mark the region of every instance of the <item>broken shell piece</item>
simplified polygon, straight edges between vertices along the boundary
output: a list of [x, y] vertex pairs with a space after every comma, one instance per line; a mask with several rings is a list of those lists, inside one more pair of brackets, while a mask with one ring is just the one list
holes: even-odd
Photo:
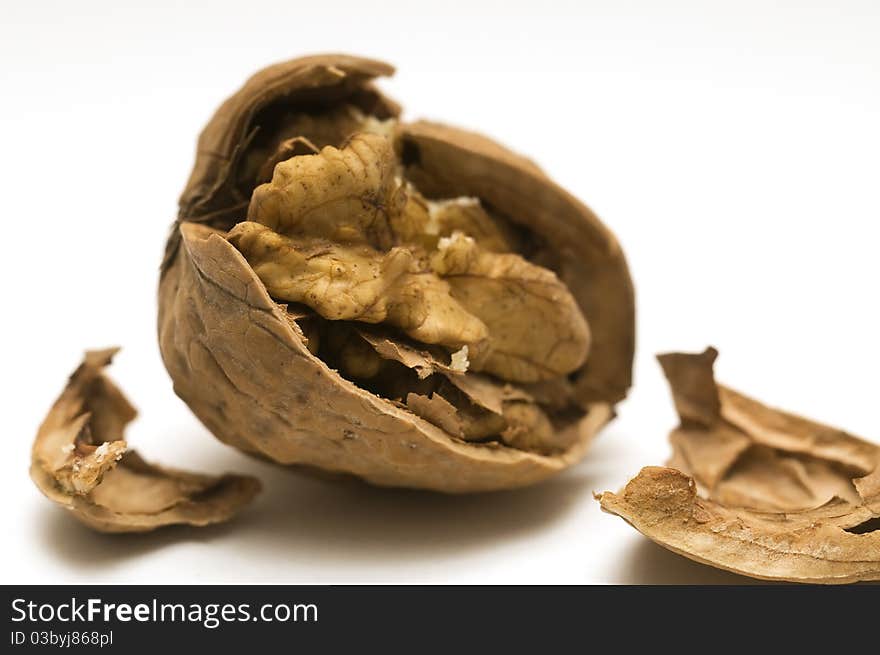
[[123, 437], [124, 427], [136, 416], [136, 410], [101, 370], [111, 362], [117, 348], [88, 352], [40, 427], [32, 449], [31, 478], [44, 495], [69, 510], [80, 520], [96, 530], [107, 532], [141, 532], [172, 524], [206, 525], [228, 520], [259, 492], [259, 483], [253, 478], [235, 475], [207, 476], [163, 468], [147, 463], [133, 451], [128, 451]]
[[835, 584], [880, 579], [880, 447], [836, 429], [767, 406], [714, 382], [713, 364], [718, 352], [711, 348], [700, 354], [668, 354], [658, 357], [671, 386], [681, 423], [670, 435], [673, 452], [669, 467], [646, 467], [619, 493], [605, 492], [597, 497], [604, 511], [618, 515], [655, 542], [690, 559], [755, 578], [811, 583]]

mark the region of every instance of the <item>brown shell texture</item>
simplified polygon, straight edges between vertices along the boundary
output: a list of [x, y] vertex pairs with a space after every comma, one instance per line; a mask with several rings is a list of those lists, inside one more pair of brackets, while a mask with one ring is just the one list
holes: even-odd
[[880, 447], [839, 430], [767, 406], [714, 382], [713, 365], [718, 352], [711, 348], [700, 354], [668, 354], [658, 357], [670, 384], [681, 423], [670, 435], [673, 453], [667, 467], [646, 467], [619, 493], [605, 492], [598, 497], [603, 510], [618, 515], [655, 542], [696, 561], [755, 578], [808, 583], [837, 584], [880, 579]]
[[238, 475], [207, 476], [156, 466], [145, 461], [134, 451], [128, 451], [123, 435], [125, 426], [135, 417], [136, 411], [102, 370], [110, 363], [116, 349], [89, 351], [40, 427], [32, 449], [31, 477], [39, 489], [51, 500], [65, 508], [86, 525], [103, 532], [141, 532], [172, 524], [206, 525], [228, 520], [253, 499], [261, 487], [255, 479]]
[[373, 87], [373, 79], [394, 72], [388, 64], [341, 54], [297, 59], [261, 70], [220, 107], [200, 136], [194, 170], [180, 200], [180, 211], [168, 242], [159, 288], [159, 343], [176, 392], [218, 439], [246, 452], [281, 463], [352, 475], [375, 484], [467, 493], [518, 487], [538, 482], [580, 460], [630, 386], [634, 339], [634, 294], [625, 259], [616, 239], [589, 209], [546, 177], [532, 162], [479, 135], [432, 123], [400, 123], [398, 106]]

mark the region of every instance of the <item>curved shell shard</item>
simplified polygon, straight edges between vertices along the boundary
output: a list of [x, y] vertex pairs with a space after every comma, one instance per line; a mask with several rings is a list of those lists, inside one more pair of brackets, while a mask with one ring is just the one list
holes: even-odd
[[123, 436], [125, 426], [135, 417], [137, 412], [102, 370], [110, 363], [117, 349], [89, 351], [40, 427], [32, 448], [31, 478], [47, 497], [68, 510], [78, 519], [92, 528], [106, 532], [140, 532], [175, 524], [206, 525], [228, 520], [253, 499], [259, 490], [259, 483], [253, 478], [234, 475], [208, 476], [162, 467], [146, 462], [134, 451], [129, 451]]
[[671, 387], [682, 424], [669, 436], [674, 452], [667, 467], [646, 467], [619, 493], [605, 492], [597, 497], [604, 511], [618, 515], [660, 545], [699, 562], [752, 577], [770, 580], [833, 584], [880, 579], [880, 505], [877, 501], [880, 476], [880, 447], [841, 431], [768, 406], [716, 383], [712, 368], [718, 352], [711, 348], [700, 354], [667, 354], [659, 357]]

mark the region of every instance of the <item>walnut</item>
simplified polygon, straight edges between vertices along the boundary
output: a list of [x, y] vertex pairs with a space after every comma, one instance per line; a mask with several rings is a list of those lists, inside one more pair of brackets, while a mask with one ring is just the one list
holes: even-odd
[[247, 452], [280, 462], [350, 474], [375, 484], [462, 492], [516, 487], [536, 482], [579, 460], [629, 388], [634, 342], [633, 292], [625, 260], [614, 237], [587, 208], [548, 179], [533, 163], [478, 135], [433, 123], [401, 123], [398, 106], [376, 90], [371, 80], [394, 71], [387, 64], [343, 55], [298, 59], [261, 70], [221, 107], [200, 136], [195, 167], [181, 199], [179, 217], [169, 238], [159, 287], [159, 342], [175, 391], [218, 438]]
[[622, 518], [659, 544], [699, 562], [761, 579], [830, 584], [880, 579], [880, 447], [834, 428], [768, 407], [714, 381], [713, 365], [718, 352], [711, 348], [700, 354], [667, 353], [659, 358], [671, 386], [681, 423], [669, 436], [674, 452], [666, 467], [646, 467], [618, 494], [607, 492], [597, 496], [603, 509]]

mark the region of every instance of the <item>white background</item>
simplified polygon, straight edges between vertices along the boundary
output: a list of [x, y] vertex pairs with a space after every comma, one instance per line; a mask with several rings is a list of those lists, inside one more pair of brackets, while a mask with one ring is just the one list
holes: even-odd
[[[3, 2], [0, 25], [0, 178], [2, 182], [2, 495], [1, 582], [571, 582], [652, 583], [736, 582], [740, 578], [689, 562], [652, 545], [618, 519], [601, 513], [590, 492], [619, 487], [643, 465], [661, 463], [667, 454], [666, 435], [675, 420], [654, 352], [719, 346], [721, 379], [758, 397], [877, 440], [880, 315], [878, 308], [880, 193], [880, 2], [810, 2], [487, 2], [446, 0], [421, 7], [414, 1], [185, 3], [154, 0], [141, 6], [83, 0], [78, 2]], [[593, 207], [622, 239], [637, 287], [639, 339], [634, 390], [584, 463], [534, 489], [474, 497], [452, 497], [315, 481], [248, 459], [215, 441], [173, 394], [155, 342], [155, 285], [164, 238], [192, 162], [196, 135], [217, 104], [251, 73], [269, 62], [320, 51], [344, 51], [388, 59], [400, 72], [382, 87], [405, 104], [407, 117], [430, 117], [482, 130], [534, 158], [557, 180]], [[27, 478], [30, 444], [37, 426], [86, 347], [125, 346], [111, 372], [141, 411], [128, 441], [150, 459], [211, 472], [242, 470], [261, 477], [266, 489], [254, 506], [230, 525], [204, 529], [171, 529], [144, 536], [94, 535], [43, 498]]]

